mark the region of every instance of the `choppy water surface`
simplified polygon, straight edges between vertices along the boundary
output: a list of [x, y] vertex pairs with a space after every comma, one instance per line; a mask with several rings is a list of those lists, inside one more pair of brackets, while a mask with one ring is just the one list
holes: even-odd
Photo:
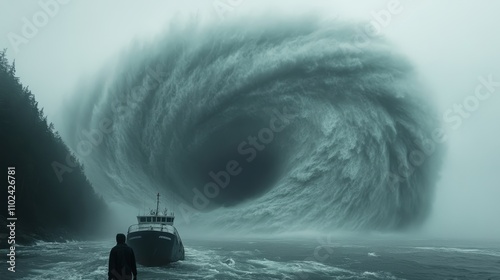
[[[186, 260], [172, 264], [166, 267], [150, 268], [139, 266], [139, 279], [323, 279], [500, 279], [500, 244], [475, 244], [435, 241], [362, 241], [343, 242], [320, 240], [283, 240], [279, 241], [273, 240], [185, 240], [186, 248]], [[18, 247], [17, 273], [2, 273], [2, 279], [107, 279], [107, 259], [110, 248], [115, 244], [111, 241], [97, 242], [42, 243], [29, 247]], [[6, 271], [5, 263], [2, 263], [2, 271]]]

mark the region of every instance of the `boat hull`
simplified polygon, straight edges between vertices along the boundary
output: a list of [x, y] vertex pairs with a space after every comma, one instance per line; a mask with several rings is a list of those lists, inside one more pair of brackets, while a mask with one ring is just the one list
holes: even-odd
[[163, 231], [149, 230], [142, 230], [140, 231], [130, 232], [127, 236], [127, 243], [134, 251], [137, 263], [146, 266], [161, 266], [184, 259], [184, 248], [180, 237], [177, 232], [173, 233]]

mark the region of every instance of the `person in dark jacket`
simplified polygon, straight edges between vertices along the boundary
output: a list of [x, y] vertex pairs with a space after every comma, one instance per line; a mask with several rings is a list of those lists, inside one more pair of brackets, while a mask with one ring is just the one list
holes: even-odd
[[117, 245], [112, 248], [110, 252], [109, 258], [108, 271], [108, 280], [137, 280], [137, 273], [135, 257], [133, 249], [128, 246], [125, 242], [126, 238], [124, 234], [120, 233], [116, 235], [116, 239]]

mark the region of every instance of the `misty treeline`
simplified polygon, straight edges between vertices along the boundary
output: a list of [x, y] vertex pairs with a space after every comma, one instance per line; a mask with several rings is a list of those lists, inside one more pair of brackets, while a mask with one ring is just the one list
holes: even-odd
[[[6, 55], [6, 49], [0, 52], [0, 113], [1, 147], [2, 154], [0, 158], [4, 182], [0, 197], [2, 207], [0, 220], [4, 229], [7, 213], [7, 175], [8, 167], [15, 167], [15, 214], [17, 218], [16, 227], [16, 242], [29, 243], [37, 239], [52, 241], [61, 241], [65, 239], [77, 239], [90, 237], [99, 231], [103, 219], [107, 214], [107, 208], [102, 198], [97, 195], [84, 173], [83, 167], [70, 151], [54, 128], [53, 124], [48, 122], [43, 110], [39, 108], [38, 103], [28, 87], [24, 87], [16, 76], [15, 63], [9, 64]], [[68, 159], [76, 163], [76, 167], [64, 174], [63, 180], [59, 180], [52, 166], [53, 162], [65, 163]], [[4, 237], [0, 244], [4, 247]]]

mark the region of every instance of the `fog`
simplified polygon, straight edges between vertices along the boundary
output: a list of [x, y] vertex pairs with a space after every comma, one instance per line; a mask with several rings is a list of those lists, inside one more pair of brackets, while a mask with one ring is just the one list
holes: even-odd
[[[401, 12], [392, 15], [388, 24], [379, 28], [398, 48], [398, 52], [406, 54], [417, 69], [423, 83], [428, 89], [429, 97], [442, 115], [442, 124], [436, 123], [436, 127], [444, 126], [446, 133], [446, 154], [435, 194], [431, 215], [417, 235], [425, 237], [452, 238], [478, 238], [497, 239], [500, 235], [500, 169], [500, 132], [499, 128], [500, 112], [500, 36], [496, 35], [500, 22], [500, 2], [496, 1], [400, 1]], [[66, 4], [59, 4], [58, 9], [45, 25], [23, 43], [13, 43], [11, 33], [22, 34], [25, 17], [30, 20], [43, 9], [38, 2], [16, 2], [1, 0], [0, 47], [8, 49], [7, 54], [10, 60], [15, 60], [18, 75], [24, 85], [28, 85], [35, 95], [40, 105], [59, 131], [63, 129], [62, 119], [73, 117], [64, 113], [77, 86], [92, 84], [91, 76], [119, 57], [130, 45], [150, 41], [164, 31], [173, 20], [196, 16], [208, 22], [226, 20], [214, 6], [218, 2], [226, 3], [231, 1], [184, 1], [182, 5], [171, 1], [70, 1]], [[351, 21], [376, 21], [374, 14], [387, 9], [392, 1], [369, 1], [357, 5], [344, 1], [280, 1], [232, 1], [236, 5], [223, 16], [228, 17], [251, 14], [287, 14], [291, 16], [304, 13], [317, 13], [326, 18]], [[465, 111], [460, 113], [457, 104], [462, 104]], [[481, 84], [481, 98], [475, 97]], [[490, 87], [486, 86], [484, 81], [490, 81]]]

